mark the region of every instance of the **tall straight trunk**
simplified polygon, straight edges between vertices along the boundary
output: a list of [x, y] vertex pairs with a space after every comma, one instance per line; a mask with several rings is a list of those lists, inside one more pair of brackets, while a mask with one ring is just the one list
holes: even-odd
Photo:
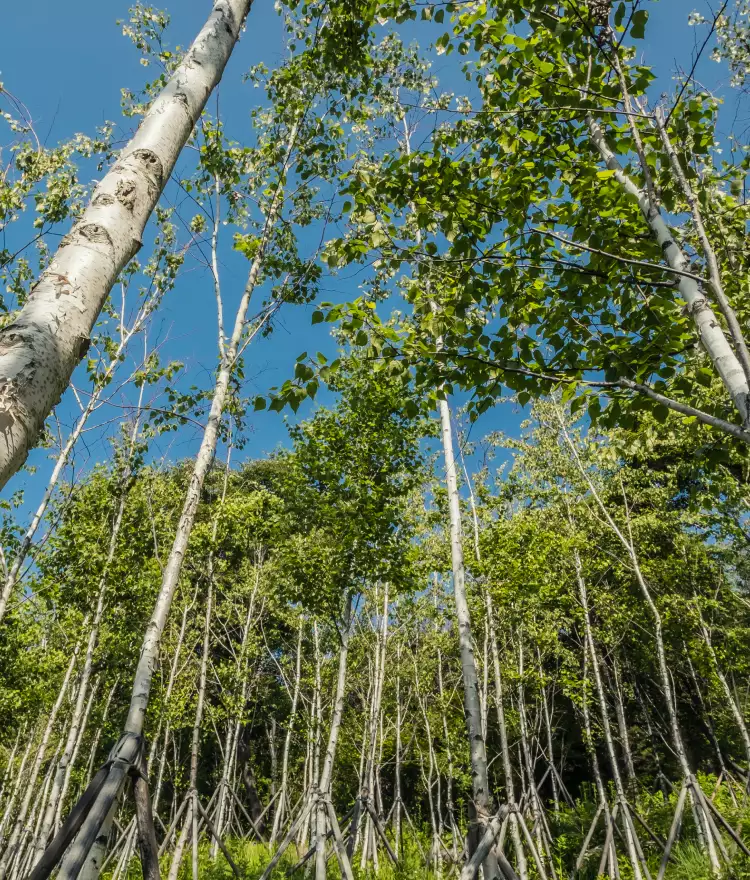
[[590, 618], [587, 589], [583, 574], [580, 556], [576, 547], [574, 551], [574, 560], [580, 600], [584, 615], [584, 623], [587, 647], [590, 657], [606, 745], [611, 767], [620, 810], [625, 820], [623, 823], [628, 854], [634, 876], [638, 880], [642, 877], [634, 835], [634, 831], [628, 818], [629, 814], [625, 791], [620, 772], [614, 745], [606, 697], [601, 675], [600, 662], [595, 643]]
[[351, 623], [353, 597], [350, 593], [347, 599], [342, 630], [339, 635], [341, 643], [334, 700], [328, 740], [318, 787], [321, 794], [328, 795], [330, 791], [333, 770], [343, 714], [346, 685], [348, 653], [352, 622]]
[[56, 809], [54, 824], [53, 828], [58, 828], [61, 823], [61, 815], [64, 803], [69, 789], [72, 776], [72, 772], [77, 760], [84, 737], [92, 709], [95, 703], [100, 683], [99, 678], [96, 678], [90, 692], [87, 704], [84, 710], [83, 716], [80, 723], [76, 741], [66, 770]]
[[166, 86], [153, 102], [133, 138], [120, 154], [117, 162], [97, 186], [89, 206], [62, 240], [48, 268], [40, 277], [15, 321], [0, 331], [0, 428], [4, 436], [0, 449], [0, 488], [23, 463], [45, 420], [67, 386], [74, 369], [87, 350], [90, 333], [118, 276], [140, 247], [146, 224], [210, 95], [218, 83], [237, 40], [252, 0], [216, 0], [209, 18]]
[[619, 663], [615, 654], [613, 658], [612, 668], [614, 679], [615, 705], [621, 746], [623, 753], [628, 781], [628, 785], [631, 791], [635, 792], [637, 788], [637, 779], [624, 705], [622, 684]]
[[442, 727], [445, 744], [447, 764], [446, 787], [446, 804], [447, 816], [453, 840], [453, 847], [454, 857], [458, 860], [458, 829], [456, 824], [453, 797], [454, 768], [453, 761], [453, 754], [451, 748], [445, 700], [445, 689], [443, 677], [443, 660], [442, 653], [439, 648], [437, 652], [438, 693], [440, 701]]
[[[589, 652], [585, 643], [584, 648], [582, 682], [583, 686], [581, 707], [584, 726], [584, 741], [591, 765], [598, 797], [600, 810], [604, 812], [606, 821], [608, 846], [609, 852], [604, 854], [604, 860], [608, 859], [616, 864], [616, 855], [614, 849], [614, 841], [609, 832], [611, 820], [606, 788], [602, 776], [596, 751], [591, 724], [588, 696], [588, 674]], [[585, 855], [584, 851], [581, 856]]]
[[108, 717], [113, 697], [119, 684], [119, 676], [117, 676], [108, 693], [100, 721], [90, 749], [85, 778], [84, 788], [88, 786], [92, 776], [94, 763], [98, 752], [98, 748], [102, 733]]
[[0, 786], [0, 804], [2, 803], [7, 787], [12, 780], [15, 759], [23, 731], [20, 727], [19, 729], [13, 747], [8, 757]]
[[0, 824], [0, 848], [4, 841], [4, 830], [13, 814], [14, 807], [19, 794], [24, 777], [25, 767], [31, 753], [36, 736], [36, 726], [31, 731], [13, 786]]
[[480, 690], [480, 711], [482, 736], [485, 742], [487, 738], [489, 711], [489, 640], [487, 627], [485, 623], [483, 637], [482, 666], [482, 682]]
[[339, 637], [341, 641], [336, 686], [327, 747], [320, 776], [317, 782], [317, 790], [319, 797], [315, 819], [316, 837], [315, 876], [316, 880], [325, 880], [326, 873], [325, 843], [327, 831], [327, 818], [324, 801], [330, 797], [331, 782], [344, 706], [347, 670], [348, 651], [351, 627], [352, 605], [352, 593], [347, 596], [343, 627]]
[[[489, 788], [485, 743], [482, 734], [482, 721], [479, 684], [473, 646], [470, 615], [466, 592], [462, 537], [460, 504], [458, 490], [456, 462], [453, 449], [451, 414], [447, 400], [441, 398], [438, 403], [440, 416], [442, 441], [445, 464], [449, 506], [451, 555], [453, 575], [453, 587], [459, 634], [459, 643], [464, 689], [464, 703], [471, 764], [473, 800], [477, 823], [481, 832], [490, 820], [492, 811], [492, 801]], [[490, 853], [483, 865], [485, 880], [492, 880], [499, 875], [496, 857]]]
[[[559, 812], [560, 806], [558, 784], [554, 761], [552, 721], [547, 698], [547, 686], [543, 684], [541, 696], [544, 723], [547, 741], [548, 760], [550, 768], [550, 776], [553, 794], [553, 800], [555, 812]], [[542, 673], [541, 657], [537, 648], [539, 660], [540, 670], [540, 676]]]
[[[451, 553], [454, 593], [459, 633], [459, 645], [463, 677], [465, 714], [469, 744], [472, 779], [473, 805], [480, 834], [470, 833], [470, 842], [478, 838], [489, 820], [492, 810], [492, 802], [489, 787], [485, 744], [482, 732], [481, 696], [473, 647], [470, 615], [466, 595], [460, 507], [458, 491], [456, 460], [454, 456], [450, 407], [446, 399], [440, 397], [438, 404], [449, 504]], [[484, 880], [493, 880], [500, 875], [495, 856], [491, 853], [483, 863]], [[411, 153], [409, 128], [404, 114], [402, 118], [404, 133], [403, 153], [408, 157]], [[430, 300], [430, 308], [434, 314], [438, 309], [436, 302]], [[422, 237], [418, 230], [416, 237], [417, 243], [421, 245]], [[442, 338], [436, 339], [437, 348], [442, 348]], [[410, 210], [415, 212], [415, 206], [411, 203]]]
[[320, 762], [322, 739], [322, 677], [321, 662], [322, 662], [317, 621], [314, 621], [313, 628], [315, 659], [315, 684], [313, 708], [314, 716], [313, 758], [312, 765], [313, 778], [316, 784], [320, 777]]
[[160, 739], [162, 724], [166, 715], [167, 719], [164, 728], [164, 733], [159, 763], [159, 767], [156, 784], [152, 801], [152, 811], [157, 814], [160, 797], [168, 749], [169, 736], [171, 728], [168, 715], [170, 698], [174, 687], [189, 614], [193, 607], [197, 597], [197, 586], [191, 602], [184, 607], [176, 644], [170, 668], [170, 672], [163, 700], [163, 709], [154, 739], [154, 745], [149, 756], [149, 771], [156, 754], [156, 749]]
[[[41, 831], [42, 824], [46, 814], [46, 809], [53, 779], [55, 775], [63, 746], [62, 739], [58, 744], [52, 759], [49, 764], [42, 786], [37, 795], [37, 799], [32, 808], [27, 826], [23, 848], [19, 850], [16, 863], [22, 867], [24, 876], [26, 872], [26, 863], [35, 860], [36, 842]], [[33, 824], [33, 831], [30, 829]]]
[[[528, 866], [521, 838], [518, 813], [512, 809], [516, 805], [515, 788], [505, 713], [501, 670], [493, 604], [489, 589], [485, 582], [483, 588], [487, 626], [494, 677], [495, 701], [501, 747], [501, 754], [506, 793], [506, 803], [511, 809], [509, 820], [517, 869], [521, 880], [527, 880]], [[474, 552], [477, 563], [481, 563], [479, 521], [472, 481], [464, 463], [464, 471], [466, 479], [472, 516]]]
[[[26, 790], [19, 809], [8, 844], [0, 859], [0, 880], [5, 877], [19, 846], [24, 826], [28, 813], [32, 798], [37, 789], [36, 783], [57, 717], [66, 696], [81, 645], [80, 639], [76, 645], [70, 659], [58, 693], [47, 720], [26, 785]], [[89, 619], [87, 617], [84, 623], [84, 630]]]
[[[495, 691], [495, 701], [500, 739], [502, 761], [506, 793], [506, 800], [509, 807], [513, 808], [516, 804], [515, 786], [511, 759], [507, 726], [505, 715], [502, 680], [498, 647], [494, 619], [494, 611], [489, 590], [485, 587], [485, 606], [490, 635], [494, 675]], [[514, 810], [510, 815], [509, 819], [517, 869], [521, 880], [527, 880], [528, 874], [528, 866], [521, 838], [518, 815]]]
[[201, 729], [205, 699], [208, 661], [210, 648], [211, 620], [213, 605], [213, 578], [209, 576], [206, 606], [205, 622], [196, 712], [192, 735], [190, 771], [190, 790], [193, 801], [192, 817], [192, 872], [193, 880], [199, 880], [198, 855], [198, 799], [197, 784]]
[[201, 659], [198, 680], [198, 693], [191, 739], [190, 766], [188, 789], [186, 796], [188, 803], [182, 828], [175, 848], [170, 866], [169, 877], [174, 880], [177, 876], [187, 841], [192, 840], [192, 872], [194, 880], [197, 876], [197, 839], [199, 811], [197, 805], [197, 779], [201, 729], [205, 699], [208, 659], [210, 647], [210, 633], [213, 604], [213, 583], [209, 577], [207, 594]]
[[526, 772], [527, 793], [537, 838], [536, 847], [541, 859], [544, 850], [542, 837], [544, 827], [543, 808], [537, 790], [530, 744], [526, 711], [526, 700], [524, 680], [525, 674], [525, 660], [523, 640], [523, 633], [518, 631], [518, 668], [517, 707], [519, 722], [520, 742], [521, 754]]
[[[723, 330], [697, 280], [684, 274], [677, 274], [677, 288], [692, 318], [699, 338], [725, 388], [729, 394], [744, 426], [750, 415], [750, 387], [743, 367], [725, 335]], [[625, 173], [620, 163], [609, 146], [599, 124], [589, 115], [588, 124], [592, 143], [623, 190], [636, 201], [669, 266], [679, 273], [691, 273], [690, 260], [677, 243], [662, 215], [658, 204]]]
[[278, 775], [278, 758], [276, 748], [276, 718], [275, 715], [271, 718], [270, 726], [266, 726], [270, 760], [270, 768], [271, 780], [270, 790], [271, 797], [275, 799], [277, 793]]
[[428, 801], [432, 831], [431, 852], [431, 861], [433, 869], [440, 875], [441, 872], [440, 814], [439, 816], [440, 807], [436, 806], [433, 792], [435, 775], [439, 778], [439, 769], [435, 770], [437, 763], [434, 748], [434, 737], [426, 706], [427, 697], [422, 693], [416, 655], [413, 658], [415, 695], [421, 712], [425, 730], [429, 761], [427, 774], [424, 769], [424, 759], [421, 748], [419, 748], [421, 773], [424, 780]]
[[[377, 632], [377, 640], [373, 678], [372, 696], [368, 721], [367, 754], [364, 776], [364, 785], [371, 803], [374, 803], [376, 794], [375, 767], [378, 739], [378, 731], [381, 712], [383, 686], [385, 677], [385, 668], [388, 628], [389, 587], [386, 582], [384, 586], [383, 607], [381, 624]], [[362, 870], [364, 870], [369, 856], [376, 860], [377, 856], [376, 848], [377, 840], [372, 818], [368, 812], [365, 818], [364, 846], [362, 856]]]
[[222, 766], [222, 775], [218, 795], [217, 818], [216, 823], [217, 835], [212, 838], [211, 851], [212, 860], [216, 858], [218, 853], [218, 842], [224, 830], [227, 804], [230, 800], [230, 792], [234, 790], [233, 783], [242, 724], [241, 717], [247, 701], [247, 694], [250, 687], [250, 678], [248, 672], [247, 644], [254, 615], [255, 603], [260, 583], [261, 560], [258, 556], [255, 567], [255, 581], [244, 625], [237, 674], [242, 681], [236, 718], [228, 725], [230, 732]]
[[400, 858], [402, 830], [401, 823], [402, 799], [401, 776], [402, 748], [402, 717], [401, 694], [401, 642], [397, 642], [396, 697], [395, 747], [394, 786], [394, 818], [395, 850], [396, 856]]
[[301, 668], [303, 629], [303, 621], [300, 617], [296, 650], [295, 671], [295, 676], [291, 708], [288, 720], [282, 756], [282, 764], [278, 805], [275, 812], [270, 842], [272, 847], [281, 830], [281, 824], [287, 809], [289, 766], [289, 759], [300, 691], [301, 679]]

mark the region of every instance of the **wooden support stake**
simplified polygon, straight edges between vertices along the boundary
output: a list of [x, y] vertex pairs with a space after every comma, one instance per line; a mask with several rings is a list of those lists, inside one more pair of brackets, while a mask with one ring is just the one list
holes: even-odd
[[597, 875], [598, 876], [603, 875], [607, 861], [610, 855], [610, 849], [614, 854], [614, 841], [613, 837], [616, 817], [619, 810], [619, 803], [616, 803], [610, 815], [605, 809], [605, 816], [607, 823], [607, 831]]
[[138, 832], [138, 842], [143, 876], [143, 880], [160, 880], [160, 876], [157, 841], [147, 777], [147, 769], [144, 757], [143, 751], [133, 781], [133, 794]]
[[657, 880], [663, 880], [673, 845], [679, 834], [687, 793], [687, 784], [683, 782], [678, 799], [675, 812], [670, 830], [657, 876]]
[[243, 880], [243, 876], [217, 832], [212, 822], [196, 794], [194, 798], [197, 807], [209, 831], [213, 836], [238, 880]]
[[375, 810], [368, 798], [365, 803], [367, 809], [371, 817], [377, 831], [382, 840], [390, 858], [395, 865], [398, 865], [398, 860], [386, 836], [385, 831]]
[[258, 880], [268, 880], [295, 836], [299, 828], [317, 803], [318, 798], [315, 794], [303, 808], [291, 825], [289, 830], [261, 876]]
[[325, 803], [331, 828], [333, 832], [335, 849], [342, 875], [348, 880], [354, 880], [354, 877], [347, 851], [343, 841], [338, 821], [332, 803], [327, 798]]
[[724, 817], [713, 802], [704, 798], [709, 808], [714, 814], [726, 831], [746, 856], [750, 857], [750, 850], [744, 843], [741, 838]]
[[158, 856], [161, 857], [166, 850], [173, 834], [186, 808], [189, 801], [188, 794], [183, 799], [176, 813], [172, 822], [169, 827], [158, 851]]
[[604, 809], [604, 804], [600, 803], [585, 837], [580, 851], [575, 863], [574, 869], [570, 876], [570, 880], [574, 878], [580, 869], [582, 865], [589, 847], [599, 819]]

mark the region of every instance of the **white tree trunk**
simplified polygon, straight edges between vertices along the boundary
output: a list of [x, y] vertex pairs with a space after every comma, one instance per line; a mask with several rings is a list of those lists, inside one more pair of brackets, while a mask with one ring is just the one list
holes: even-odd
[[55, 822], [53, 827], [55, 832], [61, 823], [61, 815], [66, 796], [69, 788], [72, 776], [72, 771], [75, 766], [76, 762], [84, 737], [91, 711], [96, 699], [100, 682], [95, 680], [79, 727], [77, 739], [73, 749], [63, 782], [62, 789], [59, 796], [55, 818]]
[[[743, 425], [747, 424], [750, 413], [750, 390], [743, 368], [696, 279], [683, 274], [677, 275], [679, 292], [693, 320], [700, 340], [734, 403]], [[652, 204], [647, 192], [639, 188], [625, 172], [609, 146], [600, 125], [590, 116], [588, 122], [592, 141], [610, 171], [623, 189], [635, 199], [659, 245], [669, 266], [681, 273], [690, 273], [690, 262], [675, 240], [657, 205]]]
[[251, 4], [251, 0], [216, 0], [209, 18], [177, 70], [151, 106], [136, 133], [115, 164], [98, 185], [88, 207], [61, 243], [47, 270], [41, 276], [15, 322], [0, 331], [0, 487], [22, 465], [49, 412], [62, 395], [75, 368], [87, 349], [90, 332], [117, 277], [140, 247], [144, 229], [179, 156], [214, 87], [219, 82]]
[[590, 655], [596, 691], [598, 698], [605, 740], [620, 808], [624, 816], [624, 833], [633, 875], [638, 880], [642, 878], [633, 830], [627, 818], [629, 810], [615, 750], [605, 692], [601, 676], [598, 655], [591, 625], [587, 591], [578, 550], [574, 548], [574, 560], [580, 600], [584, 615], [584, 623], [587, 647]]
[[295, 668], [295, 677], [291, 708], [287, 726], [282, 758], [282, 768], [278, 804], [274, 814], [274, 821], [270, 841], [272, 847], [281, 830], [281, 823], [284, 817], [286, 808], [289, 768], [289, 758], [300, 690], [301, 680], [301, 667], [303, 628], [303, 622], [300, 617], [298, 633]]
[[318, 800], [314, 817], [316, 854], [315, 869], [316, 880], [325, 880], [326, 876], [325, 843], [327, 831], [327, 820], [325, 808], [325, 801], [330, 795], [331, 782], [344, 706], [346, 685], [348, 650], [351, 627], [352, 597], [350, 592], [347, 598], [340, 648], [337, 679], [328, 742], [321, 772], [318, 782]]
[[[464, 562], [462, 541], [460, 504], [458, 490], [456, 461], [454, 455], [450, 409], [447, 400], [440, 399], [439, 408], [449, 505], [451, 554], [453, 574], [453, 587], [459, 634], [459, 646], [463, 676], [465, 712], [470, 751], [473, 797], [478, 824], [482, 830], [490, 820], [492, 807], [488, 778], [485, 743], [482, 734], [482, 717], [480, 699], [480, 689], [472, 639], [470, 614], [466, 595]], [[498, 873], [495, 857], [491, 853], [484, 862], [484, 873], [486, 880], [492, 880]]]

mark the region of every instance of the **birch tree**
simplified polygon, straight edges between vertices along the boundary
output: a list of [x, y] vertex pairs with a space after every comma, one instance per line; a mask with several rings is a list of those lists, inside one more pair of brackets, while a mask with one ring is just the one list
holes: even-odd
[[4, 328], [0, 364], [3, 391], [2, 429], [5, 440], [0, 471], [3, 485], [23, 463], [49, 413], [66, 388], [76, 366], [86, 352], [93, 325], [120, 273], [139, 250], [145, 226], [208, 98], [219, 81], [238, 37], [251, 4], [243, 0], [218, 0], [201, 32], [144, 118], [136, 134], [97, 187], [89, 205], [66, 236], [14, 322]]

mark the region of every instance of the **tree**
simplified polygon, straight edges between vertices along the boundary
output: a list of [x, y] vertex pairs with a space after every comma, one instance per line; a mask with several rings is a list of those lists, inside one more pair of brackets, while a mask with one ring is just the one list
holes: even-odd
[[120, 273], [140, 248], [143, 231], [178, 158], [226, 64], [238, 38], [251, 4], [245, 0], [219, 0], [192, 46], [146, 114], [138, 131], [101, 182], [86, 210], [63, 241], [14, 322], [1, 330], [0, 359], [3, 393], [1, 427], [4, 439], [0, 470], [2, 485], [23, 463], [46, 418], [66, 387], [75, 367], [87, 351], [92, 327]]

